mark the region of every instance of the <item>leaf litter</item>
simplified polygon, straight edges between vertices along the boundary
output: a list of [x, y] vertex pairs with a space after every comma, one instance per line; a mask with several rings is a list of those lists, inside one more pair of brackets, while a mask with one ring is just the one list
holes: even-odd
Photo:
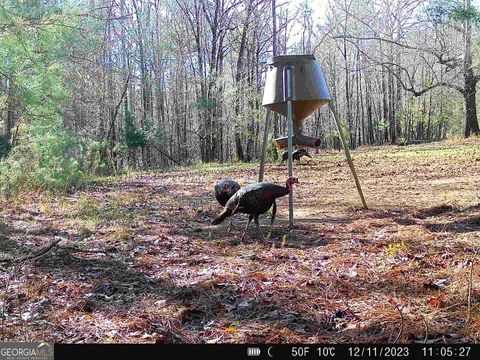
[[[46, 340], [58, 342], [159, 343], [344, 343], [348, 342], [367, 343], [399, 342], [454, 343], [479, 341], [480, 331], [478, 267], [472, 269], [472, 295], [468, 300], [470, 262], [478, 250], [480, 207], [478, 186], [480, 163], [470, 160], [480, 155], [480, 145], [472, 140], [399, 147], [372, 147], [354, 151], [355, 163], [370, 209], [362, 210], [348, 167], [338, 152], [324, 151], [294, 167], [300, 183], [295, 189], [296, 227], [288, 232], [288, 198], [279, 199], [277, 220], [270, 229], [268, 215], [261, 219], [261, 227], [268, 238], [263, 242], [252, 228], [243, 244], [239, 241], [246, 219], [242, 214], [235, 216], [233, 230], [228, 233], [225, 224], [214, 227], [209, 223], [221, 209], [213, 195], [213, 184], [223, 176], [234, 178], [242, 185], [255, 182], [258, 166], [222, 171], [223, 166], [180, 168], [165, 172], [136, 173], [127, 177], [103, 180], [90, 187], [65, 196], [54, 197], [43, 194], [26, 194], [14, 201], [0, 200], [0, 281], [3, 289], [0, 298], [2, 340]], [[271, 164], [266, 167], [266, 180], [283, 184], [287, 167]], [[59, 240], [58, 244], [39, 257], [32, 256]], [[469, 300], [471, 308], [470, 323], [466, 323]]]

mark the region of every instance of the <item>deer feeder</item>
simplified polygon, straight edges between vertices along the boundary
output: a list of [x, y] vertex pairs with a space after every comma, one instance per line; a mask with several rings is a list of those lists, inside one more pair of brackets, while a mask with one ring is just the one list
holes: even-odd
[[[268, 68], [266, 78], [263, 102], [263, 106], [285, 117], [288, 117], [288, 102], [291, 102], [293, 126], [292, 145], [306, 146], [314, 148], [320, 146], [320, 139], [302, 134], [303, 121], [316, 110], [330, 101], [331, 97], [324, 75], [319, 63], [313, 55], [293, 55], [289, 56], [277, 56], [273, 57], [267, 62]], [[288, 144], [288, 137], [275, 139], [278, 148], [286, 148]], [[287, 91], [290, 85], [291, 94], [289, 99], [287, 99]], [[287, 83], [287, 72], [290, 73], [290, 83]]]
[[[274, 56], [267, 62], [268, 68], [265, 85], [264, 95], [262, 105], [268, 109], [266, 118], [265, 129], [259, 175], [259, 181], [263, 181], [265, 165], [266, 142], [267, 144], [270, 110], [287, 118], [287, 137], [274, 139], [279, 148], [288, 148], [288, 176], [293, 177], [293, 159], [292, 154], [294, 145], [316, 147], [320, 145], [320, 139], [302, 134], [303, 121], [316, 110], [322, 106], [328, 104], [333, 115], [346, 156], [350, 168], [358, 191], [365, 209], [368, 208], [352, 161], [346, 140], [341, 128], [338, 114], [333, 105], [327, 83], [320, 65], [313, 55], [294, 55], [290, 56]], [[293, 191], [289, 191], [289, 227], [293, 229]]]

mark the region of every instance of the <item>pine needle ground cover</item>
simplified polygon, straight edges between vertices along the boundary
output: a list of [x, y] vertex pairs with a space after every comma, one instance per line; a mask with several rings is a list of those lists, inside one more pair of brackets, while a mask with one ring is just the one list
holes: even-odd
[[[227, 175], [243, 185], [256, 181], [258, 165], [214, 165], [178, 168], [168, 172], [151, 172], [101, 180], [87, 188], [64, 196], [33, 194], [19, 198], [0, 200], [0, 303], [2, 340], [48, 340], [57, 342], [166, 343], [260, 343], [264, 342], [345, 343], [475, 342], [480, 340], [479, 285], [480, 259], [474, 257], [479, 247], [480, 221], [480, 145], [476, 139], [408, 146], [372, 147], [352, 152], [370, 210], [363, 210], [347, 165], [341, 152], [323, 151], [295, 165], [295, 173], [300, 182], [294, 192], [296, 227], [289, 233], [287, 197], [278, 200], [277, 220], [270, 230], [267, 214], [260, 222], [268, 241], [262, 242], [252, 226], [245, 243], [239, 242], [247, 216], [236, 214], [232, 232], [226, 233], [227, 223], [211, 227], [210, 222], [221, 210], [214, 197], [213, 184]], [[271, 164], [266, 167], [266, 181], [284, 184], [287, 167]]]

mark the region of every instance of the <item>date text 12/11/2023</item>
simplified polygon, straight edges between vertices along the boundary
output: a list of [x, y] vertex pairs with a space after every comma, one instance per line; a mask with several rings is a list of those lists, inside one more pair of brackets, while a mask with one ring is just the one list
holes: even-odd
[[460, 346], [439, 345], [427, 346], [418, 344], [407, 346], [376, 345], [344, 346], [322, 346], [318, 347], [302, 346], [292, 346], [290, 355], [293, 357], [307, 357], [334, 358], [342, 355], [354, 358], [367, 357], [390, 357], [416, 358], [420, 357], [429, 358], [434, 358], [438, 357], [445, 358], [468, 358], [471, 354], [471, 346], [466, 345]]

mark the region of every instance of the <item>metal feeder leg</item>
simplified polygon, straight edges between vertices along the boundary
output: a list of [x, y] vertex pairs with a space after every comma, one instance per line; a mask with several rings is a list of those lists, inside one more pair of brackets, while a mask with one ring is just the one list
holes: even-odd
[[268, 108], [267, 110], [265, 122], [265, 128], [264, 132], [262, 149], [260, 165], [259, 174], [259, 182], [262, 182], [264, 178], [265, 164], [266, 151], [268, 139], [268, 134], [271, 115], [271, 112]]
[[329, 106], [334, 118], [344, 150], [350, 168], [359, 194], [363, 205], [364, 209], [368, 209], [366, 201], [363, 194], [359, 180], [356, 173], [350, 153], [345, 137], [341, 129], [341, 126], [339, 120], [338, 115], [333, 105], [333, 101], [329, 101]]
[[[284, 79], [284, 83], [285, 99], [287, 102], [287, 108], [288, 146], [288, 176], [291, 177], [293, 176], [293, 138], [292, 140], [293, 132], [293, 124], [292, 101], [293, 88], [292, 69], [289, 65], [285, 68]], [[293, 230], [294, 223], [293, 216], [294, 218], [293, 209], [293, 187], [289, 194], [289, 228]]]

